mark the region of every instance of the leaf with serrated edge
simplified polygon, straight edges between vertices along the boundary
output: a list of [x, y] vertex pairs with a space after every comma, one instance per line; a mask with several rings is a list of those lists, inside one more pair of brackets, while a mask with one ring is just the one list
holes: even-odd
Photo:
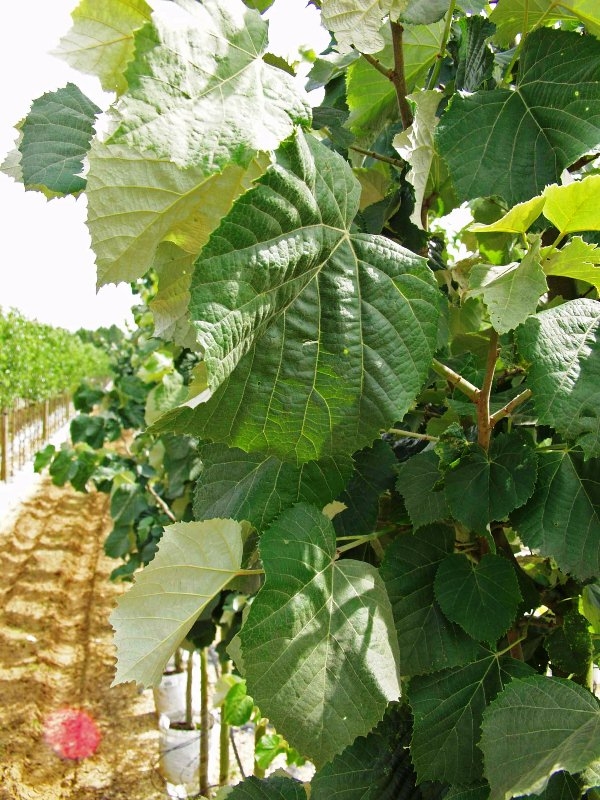
[[196, 519], [205, 519], [213, 517], [228, 517], [239, 520], [247, 520], [261, 531], [287, 507], [299, 502], [306, 502], [321, 508], [338, 496], [349, 478], [353, 468], [352, 459], [346, 457], [307, 463], [299, 467], [281, 461], [275, 457], [257, 453], [246, 453], [239, 449], [216, 443], [202, 446], [199, 453], [204, 467], [196, 485], [194, 496], [194, 515]]
[[243, 550], [241, 525], [233, 520], [215, 519], [202, 522], [177, 522], [166, 527], [154, 560], [138, 574], [134, 584], [121, 598], [111, 616], [118, 656], [116, 677], [113, 684], [134, 681], [145, 686], [157, 685], [165, 664], [207, 604], [221, 591], [240, 569]]
[[359, 51], [366, 53], [375, 53], [383, 48], [383, 39], [380, 32], [385, 16], [389, 14], [397, 20], [398, 15], [408, 4], [409, 0], [322, 0], [322, 16], [323, 24], [335, 34], [338, 50], [343, 53], [348, 52], [354, 47]]
[[148, 303], [154, 319], [154, 335], [166, 341], [172, 341], [181, 346], [193, 349], [196, 344], [195, 332], [189, 322], [188, 309], [190, 296], [189, 290], [195, 257], [170, 242], [163, 242], [158, 247], [153, 265], [158, 278], [158, 289], [153, 299]]
[[397, 489], [403, 497], [412, 523], [416, 530], [428, 524], [444, 520], [451, 516], [441, 482], [442, 478], [439, 469], [439, 459], [434, 451], [425, 451], [411, 458], [399, 467], [398, 474]]
[[263, 713], [293, 746], [320, 766], [340, 752], [358, 736], [365, 735], [382, 718], [388, 702], [399, 698], [398, 653], [391, 608], [383, 583], [376, 569], [368, 564], [350, 559], [336, 560], [335, 533], [331, 522], [316, 507], [300, 504], [285, 511], [261, 537], [260, 552], [265, 571], [265, 583], [253, 602], [240, 634], [248, 690]]
[[115, 91], [120, 95], [128, 86], [123, 74], [134, 52], [134, 32], [144, 24], [150, 20], [151, 8], [144, 0], [103, 0], [99, 3], [95, 0], [81, 0], [71, 15], [74, 24], [67, 34], [61, 38], [59, 45], [53, 54], [62, 58], [72, 67], [81, 72], [94, 74], [98, 76], [105, 91]]
[[494, 328], [499, 334], [505, 334], [525, 321], [529, 315], [535, 313], [541, 296], [548, 289], [543, 269], [540, 262], [539, 240], [536, 240], [520, 262], [502, 266], [474, 265], [469, 272], [469, 290], [465, 296], [470, 297], [482, 296], [483, 301], [487, 308]]
[[516, 795], [541, 793], [554, 773], [563, 770], [572, 773], [581, 771], [600, 759], [600, 707], [596, 698], [588, 691], [573, 682], [557, 678], [536, 675], [512, 683], [491, 703], [483, 718], [481, 747], [485, 761], [485, 773], [490, 785], [490, 800], [507, 800]]
[[476, 564], [472, 562], [463, 554], [451, 554], [441, 562], [435, 576], [434, 590], [436, 598], [445, 615], [458, 624], [473, 638], [493, 644], [507, 631], [514, 621], [521, 598], [517, 577], [512, 564], [501, 556], [488, 553]]
[[560, 4], [551, 3], [547, 0], [505, 0], [497, 5], [490, 17], [490, 21], [496, 25], [496, 31], [495, 40], [501, 45], [511, 45], [517, 35], [527, 33], [540, 25], [551, 26], [562, 21], [573, 21], [579, 18], [586, 26], [591, 34], [600, 35], [600, 17], [596, 0], [561, 0]]
[[[484, 648], [480, 648], [478, 658], [469, 664], [429, 675], [413, 678], [409, 684], [408, 697], [414, 716], [414, 730], [411, 748], [411, 753], [419, 781], [431, 780], [457, 784], [469, 784], [482, 778], [482, 754], [477, 747], [483, 714], [490, 701], [513, 679], [530, 675], [533, 671], [529, 665], [506, 656], [500, 658]], [[504, 769], [510, 760], [505, 758]]]
[[417, 675], [466, 663], [476, 656], [478, 645], [459, 626], [451, 622], [442, 612], [434, 596], [433, 580], [439, 565], [454, 549], [454, 530], [447, 526], [438, 525], [423, 528], [413, 535], [401, 535], [386, 549], [381, 571], [392, 606], [400, 651], [402, 655], [401, 668], [403, 676]]
[[541, 213], [546, 202], [544, 196], [536, 196], [529, 200], [518, 204], [514, 206], [504, 215], [499, 219], [489, 224], [485, 224], [475, 223], [469, 226], [468, 230], [477, 233], [495, 233], [499, 232], [514, 233], [522, 233], [526, 232]]
[[437, 344], [437, 330], [443, 301], [426, 261], [385, 238], [351, 231], [361, 189], [346, 162], [319, 142], [299, 133], [278, 152], [278, 162], [238, 201], [198, 257], [191, 287], [190, 316], [197, 330], [212, 396], [207, 393], [192, 398], [177, 412], [158, 422], [155, 430], [184, 430], [189, 434], [222, 441], [248, 451], [260, 451], [299, 463], [341, 453], [352, 453], [372, 443], [379, 433], [405, 414], [419, 392]]
[[533, 400], [539, 423], [550, 425], [569, 441], [573, 441], [583, 449], [586, 457], [600, 455], [600, 343], [598, 334], [600, 325], [600, 305], [597, 301], [583, 298], [570, 301], [530, 317], [517, 331], [517, 345], [520, 353], [530, 364], [527, 384], [533, 393]]
[[500, 434], [493, 439], [488, 452], [474, 443], [456, 465], [445, 473], [445, 492], [448, 503], [456, 519], [476, 531], [483, 533], [489, 522], [504, 519], [510, 512], [524, 504], [534, 491], [537, 468], [537, 454], [530, 441], [518, 432]]
[[511, 206], [541, 193], [546, 185], [557, 182], [563, 169], [597, 146], [600, 136], [600, 41], [574, 32], [542, 28], [527, 35], [519, 59], [519, 74], [514, 88], [496, 88], [493, 92], [484, 90], [463, 96], [455, 95], [436, 128], [436, 147], [448, 164], [451, 178], [459, 200], [496, 195], [503, 197]]
[[[183, 170], [169, 161], [154, 157], [148, 152], [141, 154], [123, 145], [108, 145], [96, 141], [92, 144], [86, 194], [88, 201], [88, 226], [96, 258], [98, 286], [134, 280], [144, 275], [152, 265], [159, 244], [182, 225], [182, 220], [194, 218], [195, 236], [193, 245], [186, 240], [186, 247], [194, 246], [193, 252], [198, 252], [223, 214], [227, 213], [233, 202], [263, 170], [254, 160], [247, 170], [232, 164], [219, 173], [207, 176], [201, 166]], [[115, 218], [121, 221], [115, 234]]]
[[600, 205], [598, 201], [600, 196], [600, 175], [588, 175], [581, 180], [560, 186], [554, 185], [546, 187], [544, 191], [545, 203], [543, 211], [544, 215], [557, 229], [562, 234], [592, 230], [600, 230]]
[[538, 478], [534, 494], [526, 505], [511, 515], [511, 523], [527, 546], [553, 558], [562, 570], [573, 574], [582, 580], [600, 575], [600, 459], [584, 460], [582, 454], [576, 451], [556, 451], [539, 454]]
[[438, 121], [436, 116], [437, 108], [442, 96], [441, 92], [434, 90], [420, 92], [408, 95], [407, 99], [415, 103], [414, 119], [412, 125], [404, 131], [396, 135], [393, 141], [393, 145], [400, 155], [411, 166], [405, 178], [413, 185], [415, 192], [415, 208], [410, 218], [413, 223], [419, 227], [423, 227], [421, 216], [421, 210], [430, 173], [431, 166], [435, 153], [433, 133]]
[[151, 21], [135, 33], [135, 58], [129, 63], [125, 76], [129, 88], [111, 112], [112, 121], [110, 142], [128, 145], [140, 152], [149, 151], [182, 167], [201, 167], [206, 175], [218, 171], [231, 162], [246, 167], [257, 151], [272, 151], [292, 133], [295, 124], [309, 124], [311, 117], [309, 100], [292, 76], [266, 63], [262, 56], [267, 44], [267, 23], [258, 12], [248, 9], [238, 0], [180, 0], [156, 5]]
[[[554, 250], [551, 255], [542, 260], [542, 267], [547, 275], [558, 275], [584, 281], [591, 284], [600, 292], [600, 249], [597, 245], [584, 241], [580, 236], [574, 236], [565, 246], [558, 250]], [[544, 257], [544, 250], [541, 255]]]
[[278, 775], [273, 775], [265, 779], [260, 780], [253, 776], [245, 779], [232, 787], [227, 795], [227, 800], [307, 800], [307, 794], [303, 784], [299, 781]]

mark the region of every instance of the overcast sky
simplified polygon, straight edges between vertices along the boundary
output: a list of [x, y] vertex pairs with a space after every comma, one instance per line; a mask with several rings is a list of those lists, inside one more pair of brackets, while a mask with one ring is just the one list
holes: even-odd
[[[22, 186], [0, 173], [0, 204], [2, 223], [0, 239], [0, 308], [18, 308], [28, 318], [74, 330], [81, 327], [92, 329], [113, 323], [124, 325], [131, 318], [130, 309], [132, 296], [127, 284], [105, 286], [96, 294], [96, 272], [85, 221], [85, 198], [63, 198], [48, 202], [38, 192], [25, 192]], [[10, 3], [5, 0], [2, 5], [2, 30], [0, 34], [0, 68], [3, 112], [0, 121], [0, 161], [13, 148], [16, 132], [12, 126], [27, 114], [32, 100], [44, 93], [62, 87], [71, 79], [99, 106], [106, 106], [98, 81], [73, 71], [61, 60], [48, 54], [71, 25], [70, 11], [77, 5], [77, 0], [30, 0]], [[279, 50], [293, 52], [301, 43], [326, 47], [328, 36], [317, 28], [318, 16], [314, 8], [305, 8], [306, 0], [277, 0], [270, 27], [271, 39], [279, 41]]]

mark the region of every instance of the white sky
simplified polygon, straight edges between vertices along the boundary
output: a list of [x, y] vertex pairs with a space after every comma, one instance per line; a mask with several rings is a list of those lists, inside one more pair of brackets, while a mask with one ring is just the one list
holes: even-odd
[[[96, 294], [96, 272], [85, 220], [85, 198], [63, 198], [48, 202], [38, 192], [25, 192], [23, 186], [0, 173], [0, 308], [18, 308], [28, 318], [73, 330], [81, 327], [91, 329], [101, 326], [133, 324], [130, 309], [135, 301], [127, 284], [105, 286]], [[0, 43], [0, 73], [3, 82], [1, 91], [3, 113], [0, 122], [0, 162], [12, 148], [17, 134], [12, 126], [26, 115], [33, 100], [45, 92], [62, 87], [71, 79], [99, 106], [105, 105], [98, 81], [74, 71], [64, 62], [48, 54], [71, 26], [70, 12], [77, 4], [77, 0], [30, 0], [10, 3], [5, 0], [2, 4]], [[279, 50], [282, 55], [295, 53], [298, 45], [309, 44], [318, 50], [326, 46], [329, 38], [326, 32], [317, 28], [318, 14], [313, 7], [305, 8], [307, 0], [278, 0], [271, 12], [270, 40], [280, 42]]]

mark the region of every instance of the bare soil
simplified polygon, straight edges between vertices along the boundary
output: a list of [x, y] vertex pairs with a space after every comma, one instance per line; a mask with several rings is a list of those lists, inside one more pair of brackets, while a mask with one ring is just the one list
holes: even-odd
[[[102, 545], [110, 529], [107, 497], [101, 494], [80, 494], [67, 487], [58, 489], [45, 478], [38, 492], [17, 509], [12, 518], [0, 522], [0, 800], [160, 800], [167, 797], [162, 780], [157, 772], [158, 732], [151, 692], [139, 693], [132, 683], [111, 688], [115, 659], [109, 615], [123, 587], [109, 583], [108, 577], [115, 563], [103, 555]], [[83, 708], [97, 721], [103, 738], [94, 756], [76, 761], [60, 758], [43, 740], [44, 719], [50, 712], [66, 707]]]

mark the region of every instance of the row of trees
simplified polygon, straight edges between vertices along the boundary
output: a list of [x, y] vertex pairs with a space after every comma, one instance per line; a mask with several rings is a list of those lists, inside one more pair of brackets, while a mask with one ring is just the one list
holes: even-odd
[[[599, 279], [600, 15], [586, 0], [501, 0], [489, 5], [479, 0], [322, 0], [314, 3], [332, 37], [329, 50], [315, 58], [307, 88], [321, 90], [317, 102], [293, 78], [294, 69], [269, 53], [266, 0], [108, 1], [101, 11], [82, 0], [59, 50], [78, 69], [95, 74], [114, 97], [100, 135], [94, 134], [98, 109], [72, 84], [35, 100], [4, 171], [50, 197], [85, 192], [99, 284], [145, 278], [159, 285], [150, 306], [155, 338], [149, 371], [160, 382], [145, 399], [146, 454], [134, 451], [127, 478], [112, 477], [114, 528], [107, 546], [124, 558], [123, 577], [147, 561], [112, 616], [119, 656], [116, 680], [153, 684], [180, 640], [236, 591], [246, 598], [239, 629], [232, 629], [226, 648], [254, 701], [293, 747], [316, 764], [311, 800], [442, 796], [462, 800], [596, 795], [600, 789], [600, 710], [592, 689], [600, 629]], [[275, 777], [261, 783], [251, 778], [233, 789], [231, 800], [301, 800], [308, 790], [291, 779]], [[470, 220], [459, 234], [448, 234], [444, 217], [459, 206]]]

